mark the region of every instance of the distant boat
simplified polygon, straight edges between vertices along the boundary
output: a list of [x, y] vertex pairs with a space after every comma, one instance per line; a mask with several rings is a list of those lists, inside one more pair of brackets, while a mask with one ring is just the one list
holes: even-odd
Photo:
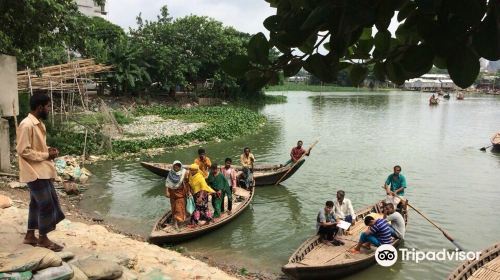
[[[281, 182], [282, 182], [291, 177], [304, 163], [306, 159], [302, 159], [301, 161], [293, 165], [291, 164], [285, 166], [279, 165], [254, 165], [254, 171], [253, 176], [255, 181], [255, 185], [257, 186], [274, 185], [281, 178]], [[172, 164], [163, 163], [141, 162], [142, 166], [155, 174], [166, 178], [168, 174], [172, 167]], [[234, 168], [239, 171], [243, 167], [233, 165]], [[184, 168], [189, 168], [189, 166], [185, 164]]]
[[448, 99], [450, 99], [450, 94], [449, 93], [445, 93], [447, 94], [443, 96], [443, 98]]
[[439, 103], [438, 98], [432, 98], [432, 96], [429, 100], [429, 105], [438, 105]]
[[500, 243], [497, 243], [481, 252], [479, 259], [469, 260], [462, 263], [448, 276], [447, 280], [465, 280], [469, 279], [474, 280], [480, 280], [482, 279], [487, 280], [500, 279]]
[[[335, 279], [356, 273], [376, 263], [375, 256], [375, 250], [372, 248], [369, 252], [364, 252], [365, 248], [361, 253], [353, 255], [349, 251], [357, 244], [360, 235], [366, 228], [363, 221], [366, 216], [370, 215], [374, 215], [378, 217], [383, 217], [379, 203], [369, 206], [357, 212], [356, 224], [350, 228], [351, 235], [337, 236], [336, 238], [346, 244], [339, 246], [331, 246], [323, 244], [320, 240], [319, 235], [314, 235], [301, 244], [297, 250], [291, 256], [287, 264], [282, 267], [283, 272], [295, 279]], [[395, 239], [392, 245], [397, 248], [401, 244], [401, 239]], [[402, 215], [407, 223], [407, 214]]]
[[457, 100], [464, 100], [464, 94], [462, 92], [458, 92], [457, 95]]

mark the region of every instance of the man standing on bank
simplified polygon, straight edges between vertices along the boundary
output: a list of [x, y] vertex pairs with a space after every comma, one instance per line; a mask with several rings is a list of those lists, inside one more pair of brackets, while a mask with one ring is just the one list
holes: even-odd
[[[64, 247], [53, 242], [48, 238], [47, 234], [55, 229], [57, 224], [65, 218], [60, 206], [56, 191], [52, 182], [57, 175], [53, 159], [57, 157], [60, 152], [55, 148], [48, 148], [46, 142], [46, 128], [42, 121], [48, 118], [50, 107], [50, 98], [44, 94], [35, 94], [30, 99], [30, 107], [31, 111], [26, 118], [22, 121], [17, 129], [17, 145], [16, 149], [19, 157], [19, 172], [20, 182], [27, 183], [30, 190], [30, 199], [28, 219], [28, 229], [25, 237], [23, 243], [47, 248], [57, 252], [62, 250]], [[36, 238], [35, 232], [38, 228], [39, 238]]]

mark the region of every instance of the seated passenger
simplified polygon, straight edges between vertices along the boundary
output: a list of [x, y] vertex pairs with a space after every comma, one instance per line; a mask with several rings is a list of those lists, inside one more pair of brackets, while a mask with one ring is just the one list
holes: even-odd
[[385, 219], [379, 219], [375, 220], [372, 216], [366, 216], [364, 220], [365, 225], [369, 227], [365, 232], [361, 233], [360, 239], [358, 243], [350, 252], [353, 253], [360, 253], [361, 246], [370, 249], [372, 244], [377, 247], [384, 244], [391, 244], [392, 242], [390, 225], [388, 223]]
[[389, 203], [385, 205], [384, 210], [385, 210], [384, 215], [385, 219], [389, 222], [391, 222], [390, 227], [391, 225], [392, 235], [393, 237], [401, 239], [404, 239], [405, 231], [405, 221], [403, 217], [400, 213], [395, 211], [393, 203]]
[[316, 226], [317, 230], [317, 234], [320, 235], [321, 240], [324, 244], [331, 245], [330, 241], [336, 245], [340, 245], [340, 243], [344, 243], [339, 241], [334, 238], [338, 230], [337, 225], [337, 221], [334, 214], [333, 210], [334, 204], [332, 201], [326, 201], [324, 208], [319, 210], [317, 217], [317, 222]]
[[337, 191], [336, 199], [337, 198], [334, 202], [334, 213], [336, 217], [354, 225], [355, 223], [355, 218], [356, 216], [351, 202], [349, 199], [345, 198], [345, 193], [342, 189], [341, 190]]

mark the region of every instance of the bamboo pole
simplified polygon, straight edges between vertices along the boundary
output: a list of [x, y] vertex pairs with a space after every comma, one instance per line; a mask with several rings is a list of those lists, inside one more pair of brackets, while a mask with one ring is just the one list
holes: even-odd
[[50, 91], [51, 107], [51, 123], [53, 127], [54, 125], [54, 108], [53, 95], [52, 82], [50, 79]]
[[31, 77], [29, 68], [27, 67], [28, 74], [29, 86], [30, 92], [30, 96], [33, 96], [33, 92], [31, 80]]
[[84, 145], [82, 159], [82, 166], [83, 168], [85, 164], [86, 154], [86, 147], [87, 143], [88, 129], [86, 129], [85, 132]]

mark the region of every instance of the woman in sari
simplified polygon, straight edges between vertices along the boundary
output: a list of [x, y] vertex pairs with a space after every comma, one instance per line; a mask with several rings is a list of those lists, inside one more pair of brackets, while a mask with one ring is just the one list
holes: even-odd
[[204, 177], [197, 164], [192, 164], [190, 167], [190, 171], [189, 184], [191, 188], [191, 192], [193, 195], [195, 203], [195, 210], [191, 216], [191, 224], [196, 225], [200, 223], [200, 221], [204, 221], [208, 224], [212, 219], [212, 213], [209, 208], [208, 203], [208, 196], [216, 191], [210, 188], [206, 182]]
[[186, 195], [188, 192], [184, 180], [186, 177], [186, 170], [182, 168], [182, 163], [179, 161], [174, 161], [173, 165], [173, 169], [169, 172], [165, 182], [166, 190], [166, 196], [170, 198], [171, 209], [172, 213], [172, 221], [176, 229], [178, 229], [178, 223], [184, 222], [186, 218]]

